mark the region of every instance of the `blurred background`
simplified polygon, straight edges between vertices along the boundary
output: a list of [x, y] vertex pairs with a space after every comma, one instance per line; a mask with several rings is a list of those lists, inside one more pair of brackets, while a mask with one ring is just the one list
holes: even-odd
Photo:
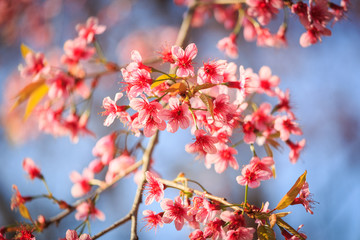
[[[280, 89], [290, 89], [291, 103], [302, 127], [307, 144], [297, 164], [291, 164], [288, 159], [289, 150], [285, 147], [274, 155], [277, 171], [277, 179], [264, 182], [259, 189], [249, 191], [250, 202], [260, 204], [268, 200], [272, 209], [304, 171], [308, 171], [307, 180], [315, 202], [314, 216], [306, 213], [303, 207], [291, 205], [288, 209], [294, 213], [284, 219], [295, 228], [304, 223], [302, 230], [311, 239], [360, 239], [360, 223], [357, 206], [360, 195], [360, 158], [358, 153], [360, 146], [360, 24], [360, 2], [354, 1], [346, 18], [332, 26], [332, 37], [323, 37], [323, 42], [307, 48], [300, 47], [299, 39], [304, 30], [296, 16], [290, 15], [288, 34], [288, 47], [283, 49], [259, 48], [256, 44], [239, 40], [239, 58], [234, 61], [237, 65], [253, 68], [256, 73], [263, 65], [269, 66], [274, 74], [281, 78]], [[65, 0], [38, 1], [24, 0], [14, 1], [0, 0], [0, 90], [2, 94], [1, 104], [0, 153], [0, 226], [21, 221], [20, 213], [10, 211], [10, 200], [13, 193], [11, 185], [16, 184], [23, 195], [46, 193], [41, 181], [30, 181], [20, 165], [25, 157], [31, 157], [40, 167], [54, 195], [70, 202], [75, 201], [70, 194], [72, 183], [68, 177], [72, 170], [81, 171], [93, 158], [91, 151], [96, 142], [96, 138], [84, 137], [75, 145], [67, 137], [59, 138], [36, 133], [31, 119], [25, 123], [18, 117], [8, 115], [9, 101], [22, 87], [17, 68], [23, 61], [20, 51], [20, 44], [25, 43], [36, 51], [44, 52], [49, 59], [61, 55], [64, 42], [76, 36], [75, 25], [86, 21], [89, 16], [98, 16], [100, 23], [108, 27], [105, 33], [98, 38], [107, 58], [121, 65], [128, 63], [131, 49], [138, 49], [144, 58], [153, 56], [165, 43], [172, 45], [186, 8], [173, 5], [173, 1], [147, 0], [132, 1], [128, 0], [109, 1]], [[187, 177], [199, 181], [213, 194], [226, 197], [230, 202], [242, 202], [245, 189], [235, 182], [235, 177], [241, 173], [229, 168], [222, 174], [215, 173], [214, 169], [207, 170], [202, 162], [194, 160], [194, 156], [185, 152], [184, 145], [193, 141], [188, 131], [180, 131], [177, 135], [161, 131], [160, 142], [154, 153], [154, 168], [163, 178], [172, 179], [180, 172], [185, 172]], [[102, 222], [97, 220], [92, 222], [92, 234], [97, 233], [125, 215], [131, 207], [136, 188], [133, 178], [129, 177], [118, 183], [116, 188], [111, 189], [101, 196], [98, 206], [106, 215], [106, 221]], [[210, 59], [228, 59], [215, 47], [218, 40], [228, 35], [229, 31], [210, 17], [202, 27], [191, 29], [189, 41], [197, 44], [199, 52], [195, 62], [199, 64]], [[115, 122], [110, 129], [102, 126], [104, 118], [100, 116], [102, 99], [107, 96], [113, 97], [119, 90], [120, 75], [116, 74], [101, 82], [102, 87], [95, 92], [89, 129], [95, 132], [99, 138], [123, 126]], [[171, 223], [158, 230], [156, 234], [142, 230], [139, 235], [141, 239], [185, 239], [192, 230], [185, 228], [178, 233]], [[72, 215], [60, 222], [58, 227], [52, 226], [36, 239], [57, 239], [64, 236], [67, 228], [74, 228], [79, 224]], [[45, 200], [32, 201], [28, 206], [33, 217], [43, 212], [47, 218], [56, 215], [59, 211], [56, 206]], [[128, 239], [130, 235], [130, 224], [125, 224], [100, 239]], [[239, 146], [237, 158], [240, 166], [247, 164], [251, 156], [247, 146]], [[173, 198], [178, 192], [167, 190], [164, 197]], [[148, 208], [157, 212], [161, 209], [153, 203]], [[141, 205], [139, 217], [145, 208]], [[139, 230], [145, 224], [140, 223]]]

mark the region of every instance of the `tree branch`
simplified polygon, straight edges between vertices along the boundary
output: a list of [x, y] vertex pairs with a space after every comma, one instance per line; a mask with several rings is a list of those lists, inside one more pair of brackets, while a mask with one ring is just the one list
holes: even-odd
[[221, 203], [230, 207], [236, 211], [243, 211], [243, 209], [238, 206], [234, 206], [234, 204], [228, 202], [225, 198], [220, 198], [222, 197], [215, 196], [209, 193], [193, 189], [180, 184], [175, 183], [175, 182], [159, 178], [158, 180], [168, 187], [176, 188], [185, 192], [189, 192], [194, 193], [198, 195]]
[[98, 195], [112, 186], [121, 179], [129, 174], [138, 168], [143, 164], [143, 160], [140, 160], [129, 167], [124, 171], [116, 176], [111, 183], [107, 184], [105, 184], [97, 189], [95, 192], [88, 197], [83, 199], [78, 200], [70, 206], [65, 210], [54, 217], [50, 218], [51, 219], [47, 221], [45, 225], [47, 227], [52, 224], [54, 223], [58, 223], [65, 217], [71, 213], [75, 210], [77, 206], [84, 202], [85, 202], [90, 199], [97, 195]]
[[150, 164], [150, 160], [154, 149], [158, 141], [158, 137], [159, 133], [157, 130], [155, 134], [150, 139], [146, 149], [141, 160], [143, 168], [142, 169], [142, 179], [139, 185], [138, 186], [137, 190], [132, 207], [128, 214], [124, 217], [113, 224], [109, 227], [100, 232], [92, 237], [93, 240], [94, 240], [102, 236], [108, 232], [114, 229], [123, 224], [131, 219], [132, 223], [131, 232], [131, 239], [136, 240], [134, 239], [138, 239], [137, 232], [137, 215], [139, 206], [141, 202], [143, 189], [143, 186], [145, 182], [145, 172], [149, 170]]

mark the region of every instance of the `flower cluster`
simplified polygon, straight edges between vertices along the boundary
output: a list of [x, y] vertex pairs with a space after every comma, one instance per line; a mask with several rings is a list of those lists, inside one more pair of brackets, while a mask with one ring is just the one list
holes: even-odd
[[[26, 46], [22, 44], [22, 53], [25, 60], [25, 65], [20, 65], [19, 68], [22, 78], [28, 83], [17, 96], [17, 101], [14, 107], [26, 100], [29, 99], [27, 110], [24, 117], [28, 117], [32, 111], [36, 112], [36, 117], [38, 121], [39, 129], [44, 132], [57, 136], [69, 135], [73, 142], [77, 142], [79, 134], [87, 134], [94, 135], [87, 127], [89, 115], [89, 110], [79, 112], [76, 107], [79, 102], [89, 100], [96, 85], [95, 79], [90, 86], [86, 82], [87, 79], [85, 67], [82, 62], [88, 62], [91, 58], [96, 58], [95, 35], [103, 33], [107, 27], [98, 24], [97, 18], [91, 17], [86, 23], [77, 25], [78, 36], [74, 39], [68, 40], [64, 43], [64, 53], [61, 57], [61, 60], [56, 67], [54, 63], [50, 64], [43, 53], [37, 53]], [[30, 103], [31, 98], [39, 99], [35, 102]]]
[[[270, 215], [275, 209], [271, 211], [268, 209], [269, 203], [264, 204], [260, 209], [253, 205], [239, 204], [231, 204], [220, 198], [217, 198], [204, 192], [198, 195], [194, 195], [190, 192], [185, 192], [183, 185], [171, 184], [171, 188], [178, 188], [181, 190], [180, 195], [173, 200], [164, 197], [164, 187], [163, 180], [156, 178], [151, 172], [146, 172], [146, 188], [148, 196], [145, 201], [146, 205], [150, 204], [155, 200], [160, 203], [160, 206], [163, 211], [158, 213], [148, 209], [143, 211], [143, 220], [148, 230], [154, 229], [156, 231], [158, 227], [174, 222], [175, 227], [179, 232], [186, 223], [193, 230], [188, 239], [196, 240], [201, 239], [223, 239], [230, 240], [243, 239], [252, 240], [256, 229], [246, 225], [244, 213], [251, 218], [255, 218], [255, 222], [258, 224], [257, 229], [258, 234], [262, 232], [262, 228], [269, 227], [269, 224], [275, 224], [274, 219], [283, 217], [282, 213], [278, 215]], [[266, 179], [271, 176], [271, 171], [269, 172], [267, 166], [273, 164], [272, 159], [259, 159], [253, 158], [250, 164], [253, 169], [257, 169], [257, 173]], [[308, 206], [309, 201], [305, 199], [309, 196], [308, 185], [305, 181], [299, 194], [300, 198], [295, 198], [291, 204], [303, 204], [308, 212], [313, 213]], [[282, 229], [282, 235], [290, 237], [286, 239], [295, 239], [299, 235], [306, 239], [305, 234], [292, 235], [284, 229]], [[185, 179], [181, 177], [174, 180], [180, 182]], [[249, 182], [250, 187], [258, 183]], [[242, 210], [237, 206], [245, 206]], [[241, 179], [241, 181], [246, 181], [246, 179]], [[233, 211], [227, 210], [233, 208]]]
[[[166, 73], [157, 77], [152, 76], [161, 71], [142, 64], [142, 59], [139, 51], [133, 51], [131, 57], [133, 61], [125, 68], [121, 69], [124, 80], [126, 95], [120, 92], [116, 94], [114, 101], [109, 97], [104, 98], [103, 104], [104, 110], [103, 115], [107, 116], [104, 125], [108, 126], [118, 117], [136, 136], [142, 133], [147, 137], [154, 135], [157, 130], [175, 133], [180, 128], [184, 129], [191, 128], [191, 132], [195, 137], [195, 141], [185, 146], [186, 152], [198, 154], [198, 158], [203, 158], [208, 169], [214, 164], [217, 173], [223, 173], [229, 165], [236, 170], [240, 167], [234, 156], [237, 152], [232, 141], [232, 135], [243, 133], [242, 141], [248, 144], [256, 143], [261, 146], [278, 148], [279, 141], [285, 142], [290, 148], [290, 158], [292, 163], [297, 162], [300, 150], [304, 147], [305, 139], [297, 144], [290, 140], [290, 136], [302, 134], [290, 105], [289, 92], [284, 92], [278, 87], [280, 80], [278, 76], [273, 75], [269, 67], [265, 66], [261, 68], [258, 74], [251, 69], [245, 69], [241, 66], [237, 76], [237, 67], [234, 63], [221, 60], [204, 62], [195, 75], [193, 59], [197, 56], [197, 47], [193, 42], [184, 49], [177, 46], [171, 47], [171, 59], [168, 54], [162, 56], [164, 62], [169, 62], [177, 74]], [[254, 102], [248, 101], [248, 97], [255, 94], [263, 94], [276, 99], [278, 103], [272, 107], [270, 103], [263, 103], [257, 107]], [[129, 102], [129, 105], [119, 105], [115, 103], [122, 97], [122, 102]], [[130, 110], [136, 112], [131, 114]]]
[[[216, 21], [224, 26], [225, 29], [232, 30], [231, 34], [218, 42], [218, 48], [223, 51], [231, 58], [237, 58], [238, 54], [237, 42], [235, 41], [243, 28], [243, 36], [246, 41], [256, 41], [257, 45], [264, 47], [282, 47], [287, 46], [287, 42], [286, 33], [288, 25], [288, 14], [290, 12], [298, 16], [301, 23], [305, 27], [306, 31], [300, 38], [300, 46], [307, 47], [320, 41], [322, 36], [331, 36], [331, 31], [327, 27], [332, 20], [332, 24], [343, 18], [348, 9], [349, 0], [344, 0], [338, 5], [327, 0], [309, 0], [309, 4], [302, 1], [264, 0], [251, 0], [241, 1], [235, 4], [222, 4], [214, 3], [204, 0], [199, 2], [199, 6], [195, 8], [195, 12], [192, 18], [192, 26], [197, 27], [201, 27], [212, 14]], [[285, 16], [283, 22], [279, 27], [276, 33], [272, 33], [268, 27], [273, 19], [277, 18], [282, 8]], [[194, 5], [194, 1], [190, 0], [186, 1], [173, 0], [177, 5], [186, 5], [190, 6]]]
[[[130, 55], [131, 61], [127, 66], [119, 66], [105, 58], [96, 37], [107, 29], [91, 16], [85, 23], [76, 25], [77, 36], [65, 42], [60, 62], [54, 64], [40, 52], [35, 52], [25, 45], [20, 48], [26, 64], [19, 66], [21, 76], [27, 84], [18, 94], [13, 108], [26, 101], [25, 119], [33, 112], [41, 131], [57, 136], [68, 135], [75, 144], [81, 134], [94, 135], [87, 127], [91, 107], [80, 108], [79, 104], [89, 105], [100, 78], [111, 73], [120, 73], [122, 78], [120, 90], [114, 97], [105, 97], [102, 102], [104, 126], [110, 127], [117, 118], [126, 128], [114, 132], [99, 139], [92, 150], [93, 160], [80, 172], [74, 171], [69, 175], [73, 185], [70, 191], [74, 198], [82, 198], [72, 205], [55, 197], [51, 192], [39, 167], [29, 158], [24, 158], [23, 167], [31, 180], [40, 179], [45, 185], [47, 193], [39, 196], [23, 196], [14, 184], [15, 192], [11, 201], [11, 209], [19, 209], [20, 214], [31, 222], [24, 226], [0, 230], [0, 239], [5, 239], [5, 232], [16, 231], [16, 239], [35, 239], [33, 231], [40, 232], [51, 224], [57, 223], [71, 212], [75, 212], [75, 218], [80, 221], [80, 237], [75, 230], [67, 230], [65, 240], [91, 240], [91, 236], [82, 232], [91, 219], [105, 220], [105, 214], [96, 207], [100, 194], [127, 175], [134, 174], [134, 179], [138, 186], [137, 197], [129, 214], [120, 221], [120, 225], [130, 219], [136, 224], [137, 213], [142, 195], [146, 196], [144, 203], [148, 206], [155, 201], [159, 203], [162, 211], [158, 213], [147, 209], [143, 213], [147, 229], [154, 229], [173, 222], [177, 230], [182, 230], [185, 224], [193, 228], [189, 239], [253, 239], [256, 230], [259, 235], [275, 239], [272, 227], [277, 223], [286, 239], [306, 239], [306, 235], [295, 230], [282, 220], [289, 212], [273, 213], [292, 205], [302, 205], [308, 213], [313, 214], [313, 203], [306, 178], [306, 171], [273, 210], [268, 209], [269, 203], [258, 207], [247, 202], [248, 188], [258, 188], [262, 182], [275, 176], [275, 163], [272, 150], [284, 145], [288, 146], [290, 163], [296, 163], [305, 144], [305, 139], [298, 139], [302, 132], [290, 103], [289, 90], [280, 90], [280, 79], [265, 65], [257, 71], [222, 59], [210, 59], [200, 64], [195, 63], [199, 51], [195, 42], [182, 47], [183, 42], [163, 49], [155, 61], [164, 63], [158, 67], [148, 62], [138, 50], [132, 50]], [[190, 6], [191, 26], [200, 27], [211, 14], [232, 33], [218, 42], [217, 47], [233, 58], [238, 56], [237, 38], [242, 28], [246, 41], [256, 41], [259, 46], [277, 47], [286, 45], [287, 10], [297, 15], [306, 31], [299, 39], [303, 48], [320, 41], [322, 37], [331, 35], [328, 25], [341, 19], [347, 10], [350, 1], [342, 0], [339, 6], [325, 0], [309, 0], [308, 4], [302, 1], [264, 0], [245, 0], [234, 4], [211, 1], [173, 0], [177, 4]], [[203, 161], [207, 170], [214, 166], [215, 173], [222, 174], [230, 167], [240, 172], [234, 181], [245, 188], [245, 201], [238, 204], [231, 204], [223, 198], [212, 195], [197, 182], [186, 178], [181, 174], [173, 181], [164, 180], [154, 171], [152, 155], [159, 131], [177, 133], [180, 129], [189, 130], [195, 138], [183, 148]], [[41, 214], [35, 221], [24, 204], [37, 198], [47, 198], [59, 206], [64, 212], [55, 217], [47, 219]], [[237, 158], [237, 146], [241, 144], [247, 144], [253, 155], [249, 162], [240, 164]], [[283, 8], [285, 18], [276, 34], [272, 34], [268, 27]], [[174, 199], [164, 198], [167, 187], [178, 189], [181, 193]], [[245, 221], [245, 217], [253, 218], [258, 227], [249, 227]], [[143, 139], [139, 136], [151, 137], [148, 148], [143, 147]], [[189, 181], [199, 185], [203, 192], [188, 187]], [[260, 103], [255, 102], [254, 95], [262, 95], [264, 101]], [[137, 137], [135, 143], [127, 140], [131, 133]], [[258, 156], [257, 149], [265, 149], [266, 156]], [[138, 154], [144, 155], [138, 162]]]

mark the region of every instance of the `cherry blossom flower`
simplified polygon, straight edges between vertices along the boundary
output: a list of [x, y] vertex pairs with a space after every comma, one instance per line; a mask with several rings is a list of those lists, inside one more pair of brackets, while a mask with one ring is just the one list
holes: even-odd
[[110, 161], [108, 170], [106, 174], [105, 179], [106, 183], [111, 183], [115, 177], [119, 174], [123, 174], [125, 170], [135, 163], [135, 160], [133, 156], [131, 156], [126, 152], [123, 153], [123, 154]]
[[220, 23], [223, 23], [225, 28], [228, 29], [232, 29], [235, 27], [238, 15], [238, 10], [236, 6], [237, 5], [215, 5], [214, 8], [214, 16], [216, 20]]
[[83, 233], [79, 238], [77, 232], [74, 230], [69, 230], [71, 229], [67, 230], [66, 235], [66, 240], [92, 240], [90, 236], [90, 235]]
[[147, 98], [143, 95], [142, 94], [142, 98], [137, 98], [131, 99], [129, 106], [133, 109], [139, 112], [138, 116], [137, 117], [140, 123], [146, 122], [150, 117], [151, 117], [155, 119], [155, 121], [162, 121], [159, 117], [159, 113], [162, 108], [161, 104], [157, 101], [153, 101], [149, 102]]
[[89, 116], [88, 112], [84, 112], [81, 116], [79, 116], [74, 112], [70, 113], [64, 121], [63, 125], [66, 130], [66, 133], [70, 135], [70, 138], [73, 143], [77, 143], [79, 140], [79, 134], [86, 134], [94, 136], [95, 134], [89, 130], [86, 126], [88, 121]]
[[139, 118], [138, 117], [134, 119], [134, 120], [132, 123], [132, 128], [135, 129], [139, 129], [143, 127], [144, 128], [143, 132], [145, 137], [149, 137], [153, 136], [156, 132], [157, 130], [161, 130], [162, 131], [166, 129], [166, 125], [165, 121], [161, 120], [158, 120], [151, 116], [144, 122], [139, 122]]
[[242, 176], [238, 176], [236, 179], [239, 184], [242, 185], [247, 185], [251, 188], [256, 188], [260, 186], [260, 181], [262, 181], [267, 180], [271, 178], [273, 174], [270, 168], [274, 163], [272, 157], [265, 157], [261, 160], [257, 157], [253, 157], [248, 165], [247, 165], [243, 168], [241, 172]]
[[273, 36], [273, 47], [278, 47], [276, 48], [285, 47], [289, 44], [287, 44], [287, 40], [285, 35], [287, 28], [283, 23], [279, 28], [277, 33]]
[[156, 130], [165, 130], [166, 126], [166, 122], [161, 119], [159, 114], [162, 109], [162, 107], [160, 103], [156, 101], [153, 101], [149, 103], [146, 97], [142, 95], [142, 99], [138, 98], [135, 98], [130, 101], [130, 107], [138, 111], [138, 115], [134, 119], [132, 123], [132, 128], [137, 129], [144, 128], [144, 136], [149, 137], [155, 134]]
[[244, 17], [243, 20], [242, 24], [243, 26], [243, 35], [245, 40], [249, 42], [251, 42], [255, 40], [257, 36], [257, 32], [255, 27], [253, 23], [252, 22], [247, 19], [249, 18]]
[[174, 202], [170, 199], [163, 199], [160, 205], [164, 212], [163, 218], [162, 218], [164, 223], [170, 223], [174, 221], [175, 227], [179, 232], [183, 227], [184, 223], [185, 220], [190, 221], [192, 220], [192, 217], [187, 215], [187, 213], [188, 207], [183, 205], [181, 198], [177, 195]]
[[73, 40], [67, 40], [64, 45], [64, 49], [65, 53], [62, 60], [63, 62], [72, 65], [72, 64], [76, 64], [81, 60], [86, 60], [92, 57], [96, 50], [92, 47], [88, 47], [87, 44], [86, 40], [82, 38], [77, 38]]
[[28, 173], [31, 180], [35, 179], [36, 178], [43, 178], [43, 177], [39, 168], [35, 165], [34, 161], [30, 158], [25, 158], [23, 161], [22, 165], [24, 170]]
[[200, 229], [196, 229], [196, 230], [190, 233], [189, 235], [189, 239], [192, 240], [206, 240], [205, 236], [204, 238], [204, 234]]
[[175, 62], [172, 55], [171, 49], [172, 48], [168, 46], [164, 46], [162, 49], [161, 53], [160, 51], [161, 57], [161, 58], [163, 61], [163, 63], [168, 62], [172, 64], [176, 63]]
[[273, 47], [275, 43], [274, 38], [269, 29], [268, 28], [260, 27], [262, 26], [258, 26], [256, 27], [257, 41], [257, 46], [264, 47]]
[[312, 207], [313, 209], [313, 204], [316, 202], [311, 199], [311, 197], [312, 195], [309, 190], [309, 186], [307, 182], [305, 182], [301, 189], [299, 193], [299, 197], [295, 198], [291, 205], [302, 204], [305, 208], [306, 211], [312, 214], [313, 214]]
[[190, 216], [196, 215], [198, 212], [203, 206], [204, 198], [201, 196], [194, 196], [192, 200], [193, 204], [189, 206], [189, 208], [187, 214]]
[[238, 48], [236, 42], [236, 37], [238, 36], [232, 33], [229, 37], [226, 37], [218, 41], [217, 46], [218, 49], [225, 52], [225, 54], [229, 57], [234, 59], [238, 57]]
[[266, 129], [269, 128], [267, 127], [272, 126], [273, 120], [274, 117], [271, 114], [271, 105], [268, 103], [262, 103], [259, 107], [251, 116], [251, 120], [254, 124], [255, 128], [260, 131], [268, 130]]
[[177, 76], [182, 77], [194, 76], [194, 68], [192, 65], [192, 61], [196, 56], [198, 51], [196, 46], [193, 42], [185, 48], [185, 52], [181, 47], [177, 46], [173, 46], [171, 50], [173, 57], [175, 61], [174, 65], [178, 67], [176, 74]]
[[83, 38], [89, 43], [93, 42], [95, 39], [95, 35], [97, 35], [101, 34], [106, 30], [106, 26], [102, 25], [98, 25], [98, 19], [95, 17], [89, 17], [87, 20], [85, 25], [83, 24], [77, 24], [76, 27], [77, 32], [78, 30], [79, 37]]
[[36, 239], [32, 233], [35, 230], [33, 229], [28, 229], [25, 225], [21, 225], [16, 231], [16, 236], [12, 239], [25, 240], [36, 240]]
[[47, 79], [47, 83], [49, 86], [48, 96], [52, 99], [55, 99], [63, 97], [64, 99], [68, 97], [70, 93], [70, 91], [74, 88], [75, 84], [75, 82], [74, 78], [73, 78], [61, 71], [57, 71], [54, 75], [54, 76]]
[[90, 182], [94, 177], [94, 173], [88, 169], [85, 168], [82, 175], [81, 176], [78, 172], [74, 171], [70, 174], [70, 179], [74, 184], [72, 188], [71, 189], [71, 193], [74, 198], [77, 198], [83, 196], [91, 190], [91, 187]]
[[289, 89], [288, 89], [284, 92], [279, 89], [281, 88], [276, 87], [275, 89], [275, 93], [279, 100], [279, 103], [275, 106], [276, 110], [280, 112], [284, 111], [289, 115], [292, 120], [293, 118], [294, 120], [295, 116], [291, 109], [292, 109], [291, 105], [290, 104], [290, 96]]
[[233, 119], [237, 117], [237, 106], [234, 105], [230, 103], [230, 98], [228, 94], [218, 94], [213, 102], [213, 117], [209, 112], [208, 114], [210, 124], [212, 120], [216, 120], [214, 124], [218, 127], [222, 127], [225, 125], [231, 125]]
[[244, 227], [245, 225], [245, 221], [244, 217], [241, 213], [237, 212], [223, 211], [220, 216], [221, 219], [227, 223], [226, 228], [228, 230], [235, 230], [239, 228], [240, 227]]
[[222, 227], [222, 226], [224, 223], [225, 222], [218, 218], [215, 218], [214, 220], [207, 222], [207, 223], [204, 229], [204, 236], [205, 238], [220, 239], [218, 238], [223, 239], [225, 236], [225, 232]]
[[143, 213], [144, 216], [146, 216], [141, 219], [146, 222], [147, 222], [145, 226], [147, 227], [147, 230], [150, 230], [154, 228], [155, 234], [158, 227], [158, 226], [163, 227], [164, 221], [163, 223], [162, 214], [164, 213], [159, 213], [157, 214], [154, 212], [150, 210], [144, 210]]
[[12, 186], [12, 187], [15, 191], [15, 192], [11, 199], [11, 210], [13, 210], [17, 208], [21, 205], [25, 204], [27, 202], [32, 200], [32, 197], [26, 197], [21, 195], [19, 191], [17, 186], [15, 185]]
[[213, 204], [208, 201], [209, 200], [203, 199], [202, 203], [202, 207], [198, 209], [198, 212], [196, 213], [195, 220], [200, 223], [205, 223], [214, 219], [215, 216], [220, 212], [219, 208], [217, 204]]
[[272, 75], [271, 70], [268, 66], [263, 66], [259, 71], [259, 82], [257, 92], [261, 94], [264, 93], [265, 93], [270, 96], [274, 96], [275, 94], [274, 90], [271, 88], [277, 87], [280, 82], [280, 78], [278, 76]]
[[145, 185], [145, 189], [148, 190], [146, 199], [145, 200], [145, 205], [148, 205], [152, 203], [154, 199], [158, 202], [159, 202], [163, 199], [164, 195], [164, 186], [151, 172], [147, 171], [145, 173], [147, 183]]
[[226, 68], [227, 62], [224, 60], [219, 60], [217, 61], [210, 61], [206, 63], [203, 64], [203, 68], [202, 66], [198, 71], [197, 83], [200, 84], [208, 83], [219, 84], [223, 82], [224, 78], [223, 74]]
[[104, 122], [104, 126], [110, 126], [116, 118], [120, 118], [121, 122], [126, 122], [130, 121], [130, 117], [128, 113], [126, 112], [127, 106], [120, 106], [115, 103], [124, 95], [121, 93], [116, 93], [114, 100], [113, 100], [109, 97], [104, 98], [103, 101], [103, 108], [106, 110], [101, 114], [106, 116], [108, 116], [107, 117]]
[[311, 28], [301, 35], [299, 42], [302, 47], [307, 47], [316, 43], [317, 43], [319, 39], [321, 42], [321, 37], [322, 35], [327, 36], [331, 36], [331, 31], [328, 29], [319, 30], [315, 28]]
[[148, 71], [144, 69], [138, 69], [140, 68], [137, 69], [130, 72], [124, 69], [121, 70], [123, 77], [127, 85], [126, 91], [127, 95], [130, 100], [144, 93], [148, 95], [151, 93], [151, 89], [150, 84], [151, 86], [152, 80], [149, 71]]
[[99, 139], [92, 150], [92, 154], [96, 157], [99, 157], [101, 161], [104, 165], [108, 165], [110, 162], [114, 157], [116, 150], [115, 141], [117, 137], [117, 134], [118, 133], [114, 132], [110, 134], [103, 137]]
[[281, 10], [283, 3], [281, 0], [246, 0], [246, 3], [249, 5], [248, 14], [253, 17], [256, 17], [260, 24], [265, 25], [267, 25], [270, 21], [273, 15], [277, 14], [280, 8]]
[[277, 117], [274, 124], [274, 129], [280, 132], [280, 137], [282, 141], [285, 141], [289, 139], [290, 135], [290, 134], [301, 135], [302, 135], [302, 132], [297, 123], [293, 122], [288, 116], [280, 116], [282, 117]]
[[248, 144], [254, 143], [256, 139], [255, 128], [254, 124], [248, 119], [252, 117], [250, 115], [249, 117], [245, 117], [244, 122], [242, 125], [244, 136], [244, 142]]
[[227, 232], [226, 238], [223, 239], [228, 240], [239, 240], [237, 239], [246, 240], [251, 240], [253, 239], [253, 235], [255, 231], [255, 229], [253, 228], [249, 228], [241, 227], [236, 230], [231, 230]]
[[307, 140], [303, 139], [299, 142], [293, 143], [292, 141], [288, 140], [286, 142], [287, 144], [290, 148], [289, 159], [290, 157], [290, 162], [294, 164], [296, 163], [300, 155], [300, 153], [304, 147]]
[[175, 98], [170, 98], [168, 103], [171, 110], [165, 109], [161, 110], [159, 114], [159, 117], [164, 120], [168, 120], [167, 126], [167, 130], [172, 133], [175, 133], [178, 129], [180, 125], [180, 128], [185, 129], [189, 127], [191, 119], [188, 107], [188, 105], [184, 103], [180, 105], [179, 99]]
[[223, 82], [225, 82], [238, 81], [236, 75], [237, 69], [237, 65], [233, 62], [231, 62], [227, 64], [223, 74], [224, 79]]
[[30, 52], [26, 54], [25, 58], [26, 66], [20, 65], [19, 69], [22, 77], [27, 78], [25, 77], [30, 77], [35, 81], [39, 80], [40, 76], [42, 75], [46, 75], [50, 72], [50, 68], [47, 64], [46, 60], [43, 53], [38, 53]]
[[52, 134], [55, 136], [61, 136], [65, 135], [67, 131], [63, 125], [62, 115], [63, 109], [64, 108], [60, 108], [56, 110], [51, 109], [49, 106], [42, 106], [35, 110], [39, 117], [39, 129], [44, 132], [47, 133]]
[[104, 165], [101, 161], [100, 159], [95, 159], [89, 163], [88, 169], [95, 174], [96, 173], [100, 173], [104, 167]]
[[326, 26], [331, 20], [334, 16], [328, 9], [328, 0], [319, 0], [317, 1], [311, 1], [308, 6], [300, 1], [292, 6], [292, 11], [299, 16], [299, 21], [303, 24], [307, 31], [301, 35], [300, 40], [300, 45], [303, 47], [307, 47], [320, 41], [321, 41], [321, 36], [330, 36], [331, 32]]
[[126, 67], [126, 70], [130, 72], [137, 71], [135, 70], [141, 69], [145, 70], [150, 73], [151, 72], [151, 68], [147, 66], [142, 63], [142, 58], [140, 54], [137, 50], [133, 50], [132, 52], [131, 50], [131, 58], [132, 62]]
[[190, 153], [201, 152], [203, 151], [204, 152], [211, 154], [215, 154], [217, 151], [216, 147], [214, 144], [218, 142], [218, 140], [216, 137], [208, 136], [204, 130], [200, 129], [199, 129], [195, 131], [195, 135], [196, 139], [194, 143], [190, 144], [188, 144], [185, 146], [185, 150]]
[[215, 154], [207, 154], [206, 157], [208, 162], [210, 163], [214, 163], [215, 165], [215, 170], [217, 173], [221, 173], [225, 171], [229, 164], [233, 169], [238, 170], [239, 166], [234, 156], [232, 156], [238, 153], [236, 149], [229, 147], [225, 144], [219, 144], [219, 146], [217, 146], [217, 153]]
[[102, 221], [106, 220], [105, 219], [105, 217], [104, 213], [99, 210], [95, 207], [93, 202], [83, 202], [76, 207], [77, 212], [75, 214], [75, 218], [78, 220], [83, 220], [88, 218], [89, 217], [92, 219], [96, 218], [95, 217]]
[[6, 237], [6, 235], [0, 232], [0, 240], [8, 240]]

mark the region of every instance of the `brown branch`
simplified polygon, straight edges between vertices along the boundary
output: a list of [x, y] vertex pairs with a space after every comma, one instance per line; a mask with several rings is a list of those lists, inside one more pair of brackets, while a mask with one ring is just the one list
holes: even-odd
[[191, 23], [195, 10], [198, 5], [197, 1], [195, 1], [189, 8], [187, 13], [185, 17], [184, 18], [179, 31], [178, 34], [175, 44], [176, 45], [181, 46], [184, 44], [185, 40], [188, 35], [190, 28]]
[[92, 237], [93, 240], [94, 240], [102, 236], [108, 232], [114, 229], [123, 224], [131, 219], [132, 223], [131, 232], [131, 239], [136, 240], [134, 239], [138, 239], [137, 232], [137, 215], [139, 206], [141, 202], [143, 189], [143, 186], [145, 182], [145, 172], [149, 170], [150, 165], [150, 161], [154, 148], [156, 145], [158, 141], [158, 137], [159, 133], [157, 130], [155, 134], [150, 139], [146, 149], [141, 160], [143, 168], [142, 169], [142, 179], [139, 185], [138, 186], [137, 190], [132, 207], [128, 214], [124, 217], [113, 224], [109, 227], [100, 232]]
[[233, 204], [226, 201], [226, 199], [221, 197], [215, 196], [209, 193], [193, 189], [180, 184], [176, 183], [175, 182], [163, 179], [157, 179], [165, 185], [169, 187], [175, 188], [183, 191], [186, 192], [194, 193], [200, 196], [216, 201], [232, 208], [233, 210], [238, 211], [243, 211], [243, 209], [238, 206], [234, 206]]
[[65, 217], [74, 211], [78, 205], [91, 199], [100, 194], [112, 186], [121, 179], [129, 174], [138, 168], [143, 164], [143, 160], [141, 160], [128, 167], [127, 169], [116, 176], [111, 183], [107, 184], [105, 184], [99, 188], [90, 196], [86, 198], [78, 200], [70, 206], [65, 210], [54, 217], [50, 218], [51, 219], [47, 221], [45, 225], [47, 227], [52, 224], [54, 223], [58, 223]]

